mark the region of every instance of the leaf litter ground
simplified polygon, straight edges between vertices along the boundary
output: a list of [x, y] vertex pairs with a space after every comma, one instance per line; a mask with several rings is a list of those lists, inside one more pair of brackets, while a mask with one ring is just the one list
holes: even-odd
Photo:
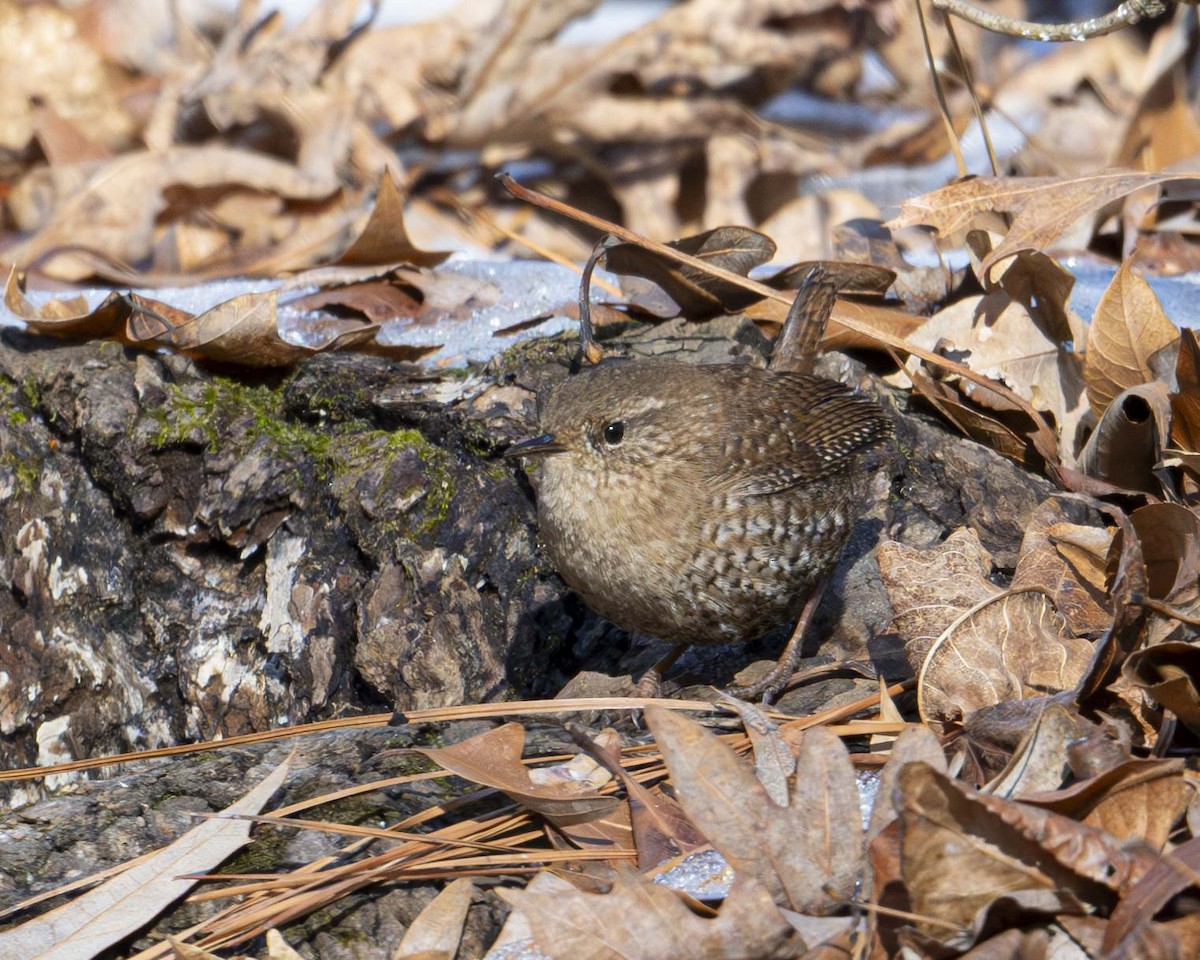
[[[123, 19], [121, 5], [0, 4], [0, 25], [16, 31], [2, 85], [13, 106], [0, 123], [6, 309], [30, 331], [59, 338], [102, 338], [239, 367], [289, 367], [325, 349], [440, 362], [484, 357], [449, 340], [483, 318], [511, 333], [547, 333], [542, 316], [579, 319], [571, 289], [527, 300], [530, 271], [503, 262], [521, 250], [581, 263], [598, 228], [623, 240], [605, 251], [612, 277], [594, 321], [744, 314], [774, 333], [811, 262], [892, 272], [889, 296], [842, 292], [827, 340], [896, 361], [888, 376], [958, 430], [1059, 485], [1028, 519], [1015, 568], [1001, 570], [969, 527], [923, 547], [885, 542], [878, 561], [913, 678], [847, 710], [801, 719], [736, 708], [744, 733], [715, 734], [666, 706], [618, 705], [644, 711], [652, 743], [585, 729], [578, 757], [522, 757], [523, 728], [511, 724], [426, 755], [446, 775], [475, 784], [460, 796], [378, 831], [304, 823], [350, 835], [342, 856], [271, 877], [243, 876], [189, 897], [225, 904], [174, 944], [161, 941], [135, 955], [205, 957], [266, 936], [267, 956], [291, 955], [274, 927], [362, 889], [418, 876], [452, 879], [392, 955], [453, 957], [470, 905], [487, 895], [467, 878], [537, 876], [500, 894], [514, 910], [497, 952], [529, 938], [550, 957], [1186, 957], [1200, 952], [1200, 924], [1187, 896], [1200, 870], [1195, 754], [1200, 727], [1199, 351], [1182, 301], [1161, 303], [1155, 292], [1193, 280], [1198, 130], [1185, 52], [1197, 26], [1184, 9], [1143, 36], [1127, 31], [1038, 55], [964, 35], [960, 66], [969, 66], [991, 122], [1020, 115], [1031, 132], [991, 176], [960, 180], [921, 196], [907, 186], [947, 161], [944, 126], [961, 133], [972, 124], [971, 89], [946, 77], [944, 114], [933, 108], [914, 5], [679, 3], [630, 33], [583, 50], [553, 42], [564, 26], [596, 5], [472, 2], [426, 24], [375, 28], [359, 2], [325, 2], [296, 26], [251, 9], [211, 22]], [[163, 909], [153, 880], [119, 891], [139, 870], [211, 872], [232, 842], [205, 824], [63, 907], [0, 933], [30, 957], [50, 942], [64, 956], [92, 956]], [[735, 878], [717, 907], [647, 878], [712, 847]], [[828, 130], [769, 119], [777, 90], [868, 106], [869, 119]], [[539, 188], [534, 207], [511, 203], [489, 174], [508, 166]], [[878, 798], [863, 831], [855, 769], [881, 768]], [[497, 268], [445, 262], [448, 251], [502, 259]], [[118, 287], [99, 297], [62, 287], [100, 280]], [[1081, 274], [1111, 276], [1099, 293], [1075, 287]], [[478, 717], [535, 711], [527, 704], [479, 708]], [[863, 81], [867, 55], [888, 81]], [[201, 301], [175, 287], [207, 283]], [[267, 802], [252, 790], [240, 815]], [[952, 52], [942, 29], [935, 57]]]

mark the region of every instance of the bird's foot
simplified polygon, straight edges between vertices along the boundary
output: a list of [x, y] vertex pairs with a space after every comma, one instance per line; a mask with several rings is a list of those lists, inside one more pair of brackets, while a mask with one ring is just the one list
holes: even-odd
[[785, 664], [780, 661], [768, 673], [757, 681], [747, 686], [732, 686], [722, 691], [727, 695], [748, 702], [755, 702], [761, 698], [762, 705], [769, 706], [776, 696], [785, 689], [794, 673], [794, 664]]
[[638, 682], [635, 693], [638, 697], [650, 699], [658, 699], [661, 695], [662, 680], [666, 672], [678, 659], [687, 648], [687, 644], [675, 644], [669, 652], [652, 667], [644, 673]]
[[768, 705], [777, 695], [785, 689], [794, 674], [801, 655], [804, 635], [815, 613], [828, 582], [827, 578], [816, 585], [807, 598], [801, 614], [789, 639], [775, 666], [761, 679], [745, 687], [736, 687], [726, 691], [730, 695], [750, 702], [761, 698], [764, 705]]

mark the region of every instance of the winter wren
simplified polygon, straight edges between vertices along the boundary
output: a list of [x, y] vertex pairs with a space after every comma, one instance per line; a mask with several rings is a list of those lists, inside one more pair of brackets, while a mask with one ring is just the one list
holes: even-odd
[[593, 610], [625, 628], [682, 644], [708, 644], [751, 639], [797, 617], [807, 598], [836, 563], [864, 501], [875, 450], [887, 442], [892, 426], [881, 408], [834, 381], [798, 373], [781, 373], [743, 365], [697, 366], [659, 361], [608, 361], [570, 377], [541, 403], [540, 436], [514, 445], [505, 455], [543, 458], [538, 489], [538, 523], [547, 550], [559, 573]]

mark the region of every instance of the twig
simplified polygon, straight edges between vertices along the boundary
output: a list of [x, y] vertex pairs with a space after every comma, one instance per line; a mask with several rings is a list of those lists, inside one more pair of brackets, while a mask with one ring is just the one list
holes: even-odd
[[952, 19], [945, 17], [945, 25], [952, 49], [961, 71], [964, 85], [970, 96], [973, 110], [981, 132], [989, 159], [992, 176], [1000, 176], [1000, 171], [994, 147], [979, 98], [971, 74], [967, 60], [957, 38]]
[[984, 10], [965, 0], [931, 0], [934, 8], [953, 15], [992, 32], [1033, 40], [1049, 42], [1065, 42], [1078, 41], [1105, 35], [1135, 24], [1146, 18], [1154, 18], [1166, 12], [1167, 3], [1162, 0], [1126, 0], [1108, 14], [1083, 21], [1055, 24], [1039, 23], [1011, 18]]
[[946, 98], [939, 71], [930, 40], [924, 10], [919, 0], [917, 0], [916, 6], [924, 50], [929, 67], [941, 118], [946, 129], [948, 140], [956, 160], [959, 176], [964, 178], [968, 173], [958, 137], [954, 128], [953, 119]]

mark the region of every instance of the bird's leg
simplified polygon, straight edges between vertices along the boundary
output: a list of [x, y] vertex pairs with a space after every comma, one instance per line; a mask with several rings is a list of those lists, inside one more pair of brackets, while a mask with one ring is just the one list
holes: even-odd
[[727, 692], [743, 700], [752, 701], [761, 696], [764, 704], [768, 702], [785, 687], [793, 674], [801, 653], [804, 635], [814, 616], [829, 579], [827, 576], [819, 582], [807, 599], [794, 629], [786, 645], [775, 666], [762, 678], [748, 687], [734, 687]]
[[687, 648], [687, 644], [675, 644], [670, 651], [653, 666], [642, 675], [636, 687], [635, 696], [645, 698], [655, 699], [661, 695], [661, 682], [665, 673], [679, 658]]

